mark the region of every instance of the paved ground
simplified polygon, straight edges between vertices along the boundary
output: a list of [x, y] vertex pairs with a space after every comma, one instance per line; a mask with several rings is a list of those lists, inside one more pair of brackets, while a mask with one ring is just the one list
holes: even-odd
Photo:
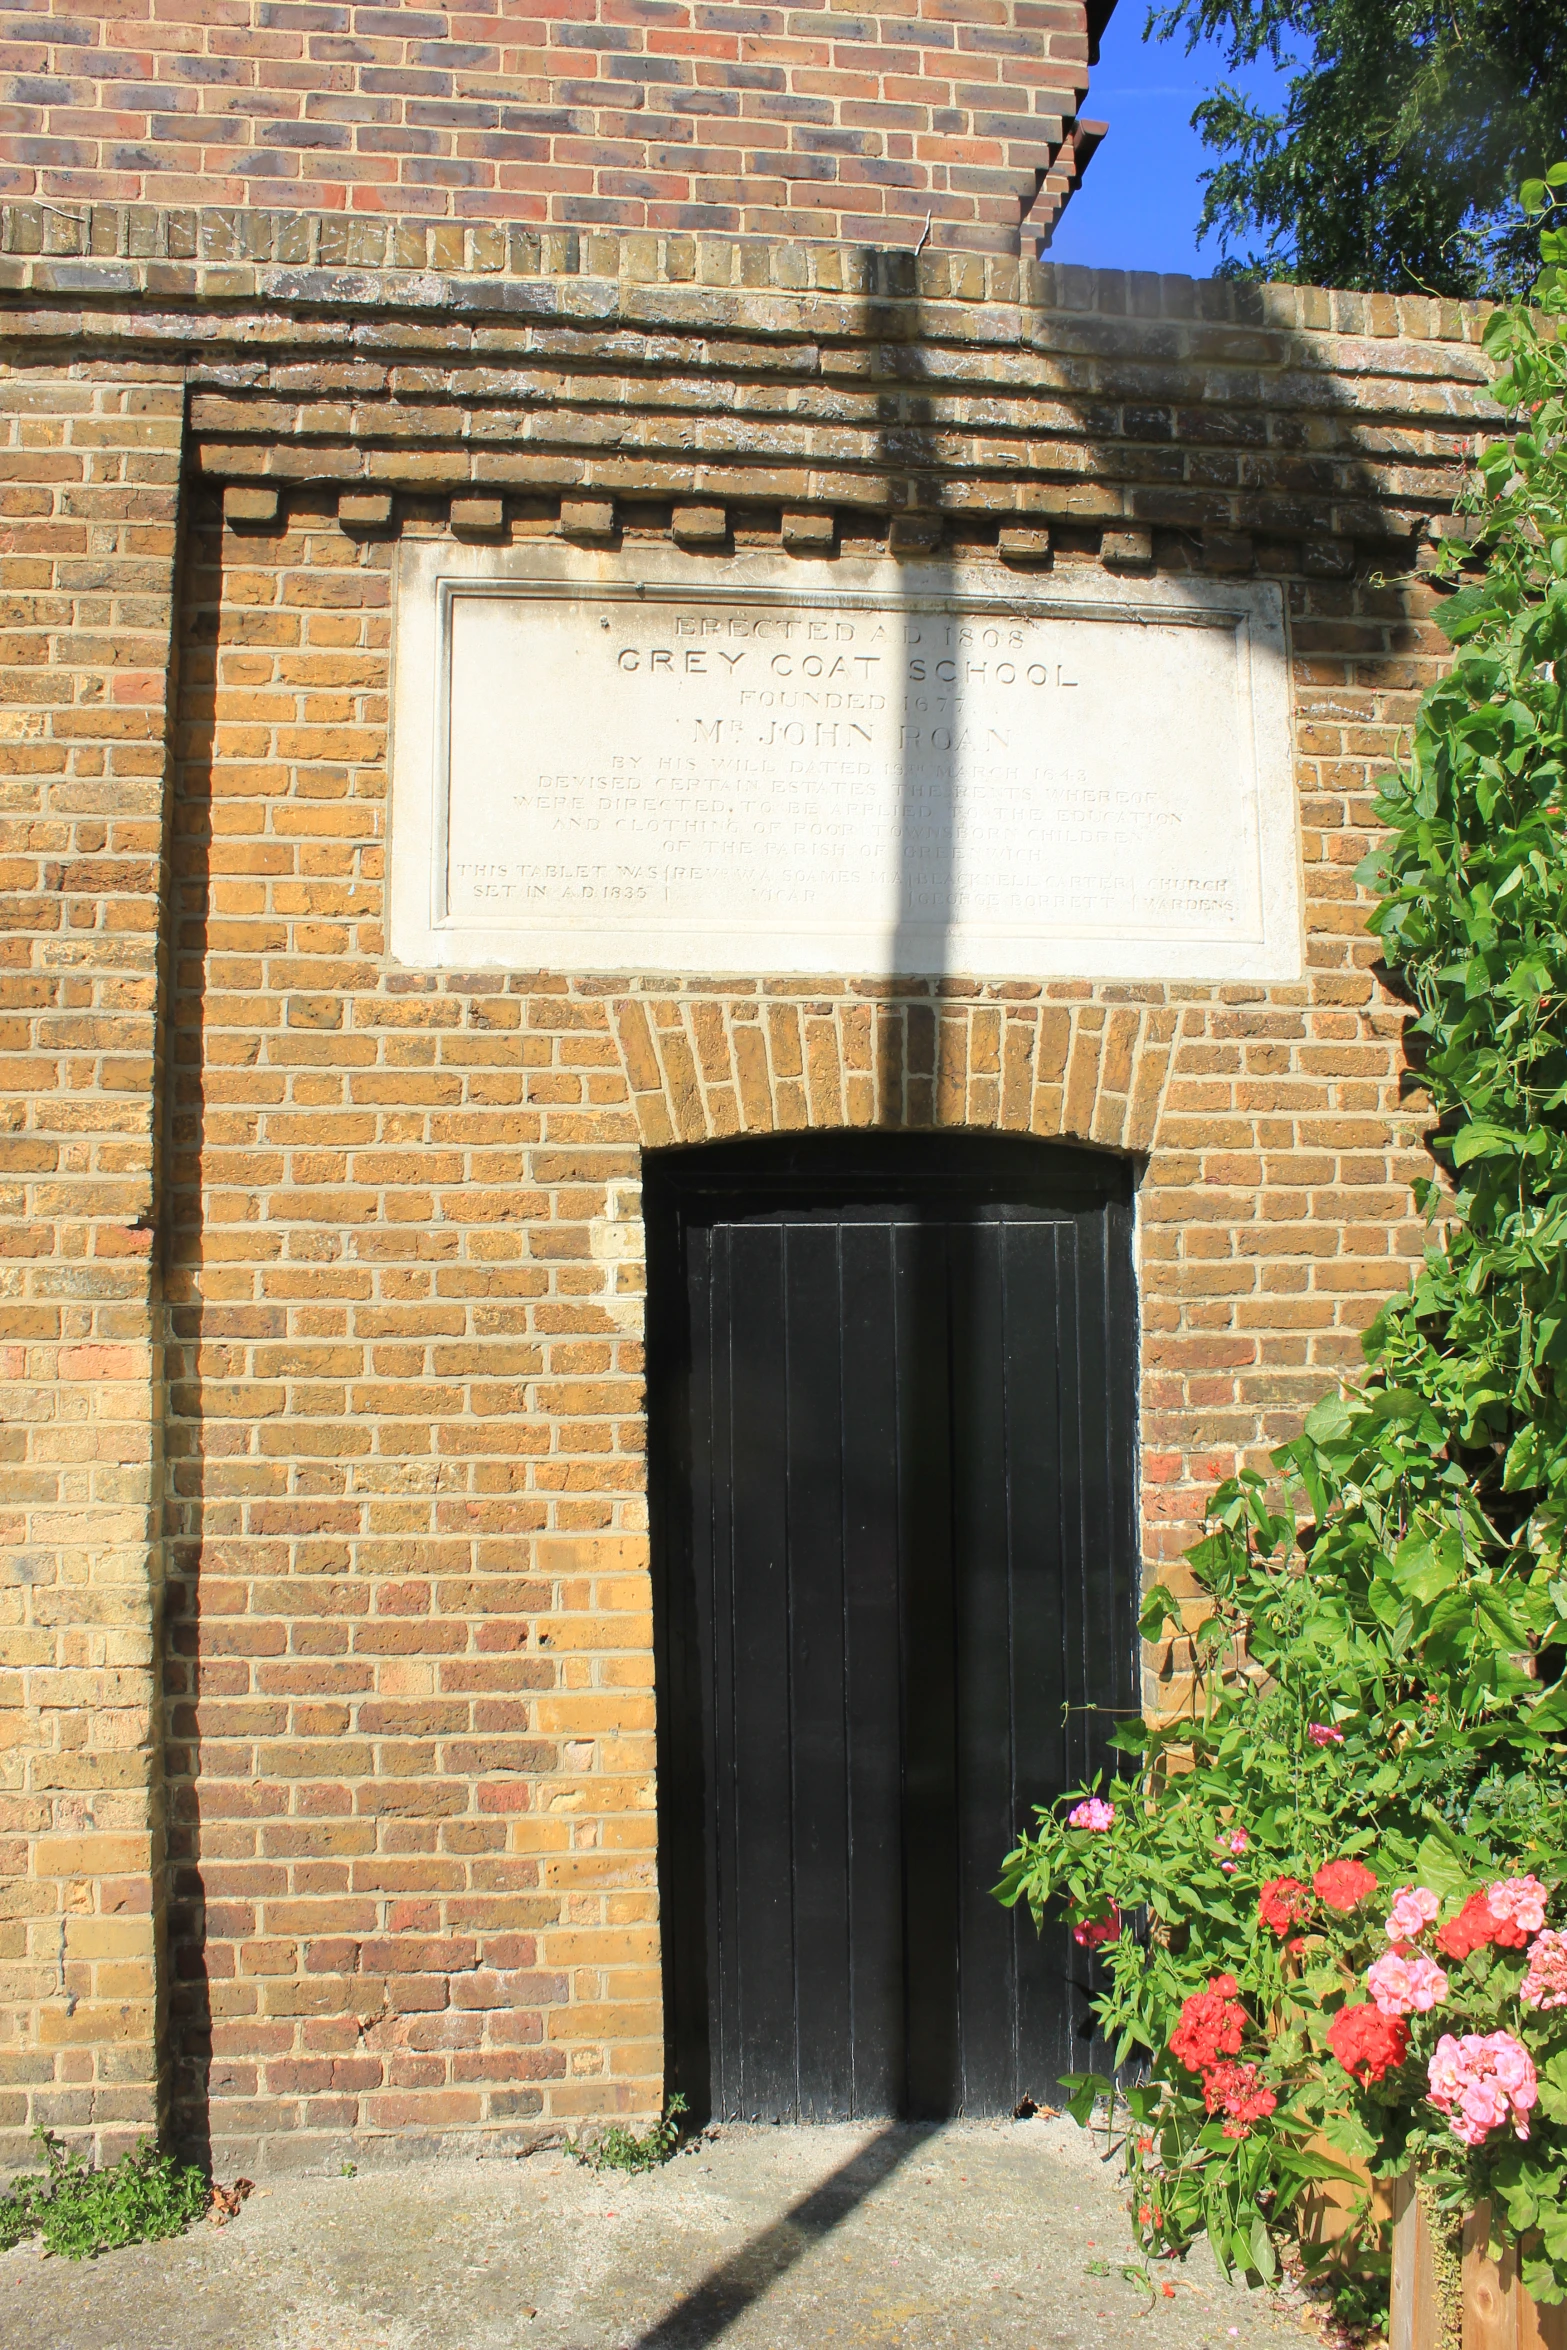
[[1119, 2274], [1135, 2256], [1115, 2174], [1068, 2119], [1019, 2123], [720, 2131], [648, 2177], [597, 2176], [559, 2154], [276, 2181], [255, 2194], [229, 2226], [75, 2265], [22, 2246], [0, 2260], [0, 2339], [8, 2350], [707, 2350], [1112, 2350], [1305, 2350], [1301, 2324], [1266, 2298], [1223, 2286], [1205, 2251], [1153, 2271], [1153, 2292]]

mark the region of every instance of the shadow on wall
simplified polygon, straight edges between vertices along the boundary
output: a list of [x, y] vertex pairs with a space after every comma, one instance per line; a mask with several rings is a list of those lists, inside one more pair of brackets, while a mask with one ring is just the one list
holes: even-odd
[[167, 1428], [165, 1454], [170, 1526], [163, 1634], [163, 1714], [166, 1823], [171, 2129], [179, 2155], [210, 2169], [212, 2096], [255, 2094], [251, 2078], [214, 2069], [214, 2003], [203, 1846], [204, 1815], [247, 1806], [241, 1786], [204, 1767], [199, 1711], [202, 1698], [250, 1692], [250, 1660], [203, 1654], [202, 1579], [221, 1573], [221, 1546], [207, 1520], [207, 1446], [223, 1442], [232, 1422], [208, 1414], [201, 1355], [207, 1337], [200, 1291], [201, 1221], [181, 1222], [181, 1209], [201, 1198], [201, 1162], [207, 1124], [206, 975], [211, 927], [213, 808], [221, 556], [200, 565], [213, 536], [196, 522], [186, 532], [175, 620], [181, 643], [179, 711], [174, 731], [170, 938], [171, 968], [167, 1138], [164, 1162], [169, 1193], [164, 1209]]

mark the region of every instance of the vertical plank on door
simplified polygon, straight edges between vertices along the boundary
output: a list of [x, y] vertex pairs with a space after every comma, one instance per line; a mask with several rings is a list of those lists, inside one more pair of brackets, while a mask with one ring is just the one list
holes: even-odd
[[717, 1794], [728, 1846], [721, 1845], [721, 1879], [731, 1896], [721, 1907], [726, 2110], [763, 2114], [798, 2111], [792, 1797], [789, 1768], [792, 1702], [787, 1541], [787, 1345], [782, 1234], [776, 1226], [736, 1226], [720, 1232], [728, 1267], [730, 1312], [720, 1352], [728, 1377], [719, 1391], [726, 1415], [720, 1433], [730, 1481], [729, 1556], [719, 1560], [719, 1600], [730, 1621], [734, 1681], [722, 1695]]
[[960, 2109], [957, 1989], [958, 1893], [956, 1878], [956, 1711], [953, 1663], [957, 1639], [952, 1542], [951, 1373], [947, 1231], [943, 1222], [899, 1224], [894, 1239], [894, 1305], [899, 1373], [898, 1466], [904, 1691], [902, 1720], [904, 1877], [905, 2109], [913, 2117], [941, 2117]]
[[901, 1625], [897, 1438], [899, 1394], [906, 1391], [904, 1344], [894, 1313], [894, 1227], [884, 1222], [841, 1227], [841, 1314], [846, 1662], [844, 1717], [848, 1754], [849, 1954], [853, 2081], [848, 2112], [895, 2115], [905, 2109], [903, 1962], [905, 1898], [902, 1833]]
[[852, 2096], [848, 1831], [848, 1736], [844, 1705], [847, 1660], [845, 1649], [840, 1235], [830, 1224], [782, 1227], [787, 1477], [785, 1548], [789, 1597], [789, 1683], [788, 1754], [800, 2119], [833, 2119], [849, 2109]]

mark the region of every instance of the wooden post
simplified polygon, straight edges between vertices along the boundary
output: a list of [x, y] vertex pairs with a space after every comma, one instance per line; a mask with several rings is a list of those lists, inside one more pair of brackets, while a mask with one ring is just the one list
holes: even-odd
[[1444, 2350], [1442, 2314], [1437, 2284], [1434, 2246], [1411, 2166], [1394, 2182], [1392, 2197], [1393, 2216], [1389, 2350]]
[[[1520, 2283], [1516, 2252], [1509, 2248], [1498, 2262], [1489, 2256], [1490, 2205], [1482, 2204], [1467, 2217], [1462, 2230], [1462, 2350], [1567, 2350], [1567, 2304], [1539, 2305]], [[1460, 2350], [1445, 2334], [1432, 2235], [1410, 2169], [1392, 2185], [1393, 2228], [1389, 2350]]]
[[1567, 2350], [1567, 2304], [1536, 2304], [1519, 2277], [1516, 2251], [1509, 2246], [1498, 2262], [1489, 2256], [1490, 2205], [1482, 2204], [1465, 2220], [1463, 2232], [1463, 2311], [1462, 2350]]

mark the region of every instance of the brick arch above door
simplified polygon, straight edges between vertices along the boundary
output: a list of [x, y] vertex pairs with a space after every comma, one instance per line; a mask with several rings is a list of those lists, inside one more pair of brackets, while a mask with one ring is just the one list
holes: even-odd
[[1180, 1016], [1159, 988], [1112, 996], [1083, 989], [1065, 1000], [1019, 991], [961, 994], [749, 989], [629, 995], [613, 1001], [613, 1025], [642, 1143], [648, 1148], [751, 1134], [834, 1128], [966, 1128], [1071, 1138], [1138, 1152], [1149, 1152], [1156, 1138]]

